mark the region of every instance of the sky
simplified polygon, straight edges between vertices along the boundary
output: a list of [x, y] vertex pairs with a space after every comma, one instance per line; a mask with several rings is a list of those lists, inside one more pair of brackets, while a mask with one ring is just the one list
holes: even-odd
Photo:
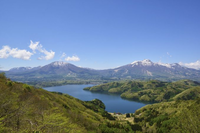
[[112, 0], [0, 0], [0, 70], [8, 70], [14, 67], [30, 67], [43, 66], [55, 61], [64, 61], [78, 66], [96, 69], [104, 69], [113, 68], [131, 63], [131, 62], [149, 59], [154, 62], [171, 63], [179, 63], [182, 65], [193, 68], [200, 68], [200, 0]]

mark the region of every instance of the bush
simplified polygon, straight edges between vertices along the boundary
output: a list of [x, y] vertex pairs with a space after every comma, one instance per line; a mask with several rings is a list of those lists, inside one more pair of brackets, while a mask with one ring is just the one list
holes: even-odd
[[3, 73], [0, 73], [0, 78], [5, 79], [6, 79], [5, 72], [1, 72]]
[[29, 90], [27, 91], [31, 91], [31, 87], [29, 85], [25, 84], [24, 83], [23, 88]]
[[126, 116], [128, 119], [130, 117], [130, 113], [127, 113]]
[[6, 84], [9, 86], [12, 86], [12, 84], [13, 86], [12, 81], [8, 81]]

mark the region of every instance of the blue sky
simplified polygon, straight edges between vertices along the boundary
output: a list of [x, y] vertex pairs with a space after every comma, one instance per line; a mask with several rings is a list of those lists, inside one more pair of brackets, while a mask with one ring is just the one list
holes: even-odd
[[100, 69], [112, 68], [130, 63], [137, 60], [149, 59], [154, 62], [171, 63], [179, 63], [191, 67], [200, 67], [200, 8], [200, 1], [198, 0], [120, 0], [0, 0], [0, 69], [7, 70], [13, 67], [28, 66], [32, 67], [45, 65], [54, 61], [65, 61], [79, 66]]

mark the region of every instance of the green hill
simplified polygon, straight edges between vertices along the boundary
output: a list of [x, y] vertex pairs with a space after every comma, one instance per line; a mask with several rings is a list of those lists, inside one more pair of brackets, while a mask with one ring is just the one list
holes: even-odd
[[172, 98], [175, 100], [187, 100], [191, 99], [189, 100], [193, 99], [200, 98], [200, 86], [196, 87], [194, 87], [190, 89], [188, 89], [178, 94], [174, 97]]
[[[138, 110], [133, 114], [129, 114], [118, 117], [112, 115], [105, 111], [105, 105], [100, 100], [96, 99], [84, 102], [66, 94], [51, 92], [41, 89], [35, 88], [26, 84], [11, 81], [5, 77], [2, 72], [0, 75], [0, 133], [21, 133], [25, 132], [50, 133], [90, 133], [125, 133], [158, 132], [162, 133], [177, 132], [198, 132], [200, 129], [199, 124], [200, 126], [200, 98], [196, 98], [195, 100], [183, 100], [181, 99], [187, 92], [187, 85], [184, 91], [176, 96], [182, 100], [167, 102], [163, 102], [146, 106]], [[155, 81], [148, 81], [151, 82], [155, 82], [154, 85], [166, 84], [165, 82]], [[198, 92], [199, 87], [188, 89], [191, 92]], [[115, 83], [110, 83], [114, 86], [123, 85], [127, 82]], [[135, 82], [138, 86], [140, 85], [140, 82]], [[123, 119], [124, 116], [128, 118]], [[116, 119], [121, 117], [122, 119]]]
[[200, 98], [199, 98], [195, 100], [179, 101], [165, 102], [149, 105], [146, 106], [136, 111], [134, 115], [134, 121], [135, 125], [138, 125], [138, 127], [142, 128], [142, 132], [155, 133], [153, 132], [164, 133], [198, 133], [200, 130], [200, 111], [199, 113], [200, 107]]
[[95, 132], [113, 131], [113, 132], [117, 130], [121, 132], [132, 131], [130, 124], [123, 124], [119, 127], [113, 126], [117, 123], [111, 115], [104, 110], [105, 106], [100, 100], [96, 99], [86, 102], [77, 99], [65, 94], [48, 92], [48, 91], [42, 89], [38, 89], [28, 85], [16, 82], [11, 81], [5, 77], [3, 73], [0, 76], [0, 132], [37, 132], [46, 132], [50, 133], [61, 132], [80, 133]]
[[195, 86], [200, 86], [200, 83], [194, 81], [188, 80], [182, 80], [174, 82], [166, 82], [155, 80], [151, 80], [149, 81], [128, 81], [114, 82], [100, 85], [91, 87], [85, 88], [85, 90], [89, 90], [95, 92], [113, 93], [120, 94], [122, 98], [130, 99], [133, 100], [137, 100], [147, 102], [160, 102], [174, 100], [173, 97], [182, 92]]

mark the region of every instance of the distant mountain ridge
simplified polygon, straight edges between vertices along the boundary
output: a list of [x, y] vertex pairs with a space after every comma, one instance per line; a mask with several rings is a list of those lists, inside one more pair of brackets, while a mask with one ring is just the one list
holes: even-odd
[[183, 79], [189, 79], [193, 80], [200, 81], [200, 70], [189, 68], [182, 66], [177, 63], [169, 64], [159, 63], [155, 63], [150, 60], [146, 59], [142, 61], [135, 61], [129, 64], [115, 68], [112, 69], [98, 70], [93, 69], [89, 68], [79, 67], [69, 63], [60, 61], [53, 62], [44, 66], [36, 67], [33, 68], [29, 67], [25, 67], [13, 68], [8, 71], [6, 71], [7, 76], [12, 79], [14, 80], [21, 81], [35, 81], [40, 80], [38, 81], [61, 80], [112, 80], [135, 79], [143, 80], [152, 79], [156, 79], [164, 81], [171, 81]]
[[12, 68], [8, 71], [11, 72], [20, 72], [29, 71], [36, 70], [42, 67], [40, 66], [36, 67], [18, 67]]
[[154, 63], [150, 60], [148, 59], [146, 59], [142, 61], [135, 61], [130, 64], [134, 65], [131, 67], [137, 66], [135, 65], [146, 66], [164, 66], [169, 68], [173, 68], [177, 66], [180, 67], [185, 67], [183, 66], [182, 66], [177, 63], [167, 64], [169, 63]]
[[[121, 75], [122, 77], [127, 78], [129, 77], [131, 79], [140, 79], [146, 77], [156, 79], [160, 78], [160, 80], [166, 79], [166, 78], [174, 80], [186, 78], [196, 80], [194, 79], [199, 79], [200, 75], [200, 71], [182, 66], [177, 63], [169, 64], [158, 63], [154, 63], [151, 61], [147, 59], [146, 59], [142, 61], [136, 61], [130, 64], [116, 68], [114, 69], [115, 73], [113, 73], [117, 76]], [[138, 78], [139, 77], [141, 78]]]

